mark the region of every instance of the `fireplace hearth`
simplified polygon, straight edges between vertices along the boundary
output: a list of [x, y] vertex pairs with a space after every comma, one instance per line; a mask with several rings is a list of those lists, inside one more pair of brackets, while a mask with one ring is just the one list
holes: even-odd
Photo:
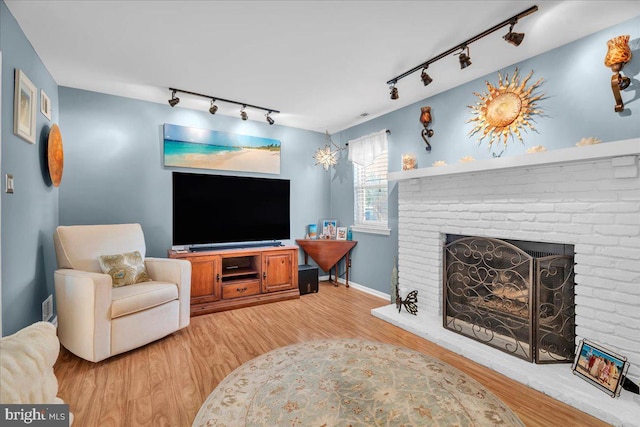
[[495, 238], [447, 235], [444, 251], [443, 292], [443, 326], [448, 329], [525, 360], [537, 363], [573, 362], [575, 347], [574, 260], [572, 245], [495, 239]]

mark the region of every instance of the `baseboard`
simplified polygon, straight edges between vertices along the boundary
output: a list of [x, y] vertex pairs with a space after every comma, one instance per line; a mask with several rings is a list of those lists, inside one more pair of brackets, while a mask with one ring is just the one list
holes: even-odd
[[[382, 298], [390, 302], [390, 295], [385, 293], [365, 286], [357, 283], [350, 280], [349, 282], [349, 286], [359, 290], [366, 293]], [[320, 281], [329, 281], [329, 276], [327, 275], [318, 277]], [[346, 280], [339, 277], [338, 282], [346, 285]]]

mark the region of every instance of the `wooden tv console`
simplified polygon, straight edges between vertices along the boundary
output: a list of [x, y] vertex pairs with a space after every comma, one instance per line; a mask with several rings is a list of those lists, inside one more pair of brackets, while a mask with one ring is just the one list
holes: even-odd
[[187, 259], [192, 265], [191, 290], [191, 316], [290, 299], [299, 298], [298, 277], [298, 246], [282, 246], [278, 247], [266, 247], [188, 252], [168, 250], [169, 258]]

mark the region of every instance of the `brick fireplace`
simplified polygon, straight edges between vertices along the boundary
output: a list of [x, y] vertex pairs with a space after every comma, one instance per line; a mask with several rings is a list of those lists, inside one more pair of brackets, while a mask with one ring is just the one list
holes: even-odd
[[562, 242], [573, 246], [575, 253], [575, 332], [577, 339], [587, 338], [628, 357], [631, 364], [628, 376], [637, 383], [640, 378], [640, 179], [638, 171], [640, 138], [588, 146], [392, 173], [390, 179], [397, 181], [399, 205], [398, 252], [399, 288], [402, 295], [417, 288], [419, 313], [415, 316], [395, 311], [392, 306], [374, 310], [374, 315], [429, 339], [613, 424], [626, 425], [626, 417], [634, 423], [638, 402], [625, 391], [620, 398], [605, 400], [601, 392], [572, 375], [569, 365], [531, 365], [443, 328], [443, 249], [448, 234], [541, 242]]

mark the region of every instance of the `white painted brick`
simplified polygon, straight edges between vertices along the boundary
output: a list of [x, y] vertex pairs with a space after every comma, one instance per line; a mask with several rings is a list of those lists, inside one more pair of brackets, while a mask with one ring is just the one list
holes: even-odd
[[604, 235], [627, 236], [635, 236], [640, 234], [640, 226], [628, 225], [595, 225], [594, 228], [594, 232]]
[[630, 225], [639, 225], [640, 223], [640, 214], [636, 213], [628, 214], [616, 214], [614, 218], [615, 218], [615, 223], [617, 224]]
[[621, 238], [616, 236], [588, 235], [581, 235], [576, 237], [576, 243], [596, 245], [614, 246], [615, 245], [621, 244]]
[[614, 311], [616, 307], [616, 304], [610, 301], [602, 301], [594, 300], [593, 298], [580, 295], [575, 295], [575, 301], [576, 305], [582, 305], [593, 308], [608, 311]]
[[612, 350], [628, 354], [628, 348], [636, 346], [635, 363], [640, 365], [640, 283], [640, 234], [640, 179], [613, 179], [614, 171], [609, 160], [559, 166], [552, 166], [420, 179], [418, 185], [399, 184], [399, 259], [400, 282], [419, 290], [419, 307], [440, 316], [442, 303], [441, 290], [441, 245], [444, 234], [451, 233], [512, 239], [570, 243], [576, 245], [576, 329], [582, 335], [608, 345]]

